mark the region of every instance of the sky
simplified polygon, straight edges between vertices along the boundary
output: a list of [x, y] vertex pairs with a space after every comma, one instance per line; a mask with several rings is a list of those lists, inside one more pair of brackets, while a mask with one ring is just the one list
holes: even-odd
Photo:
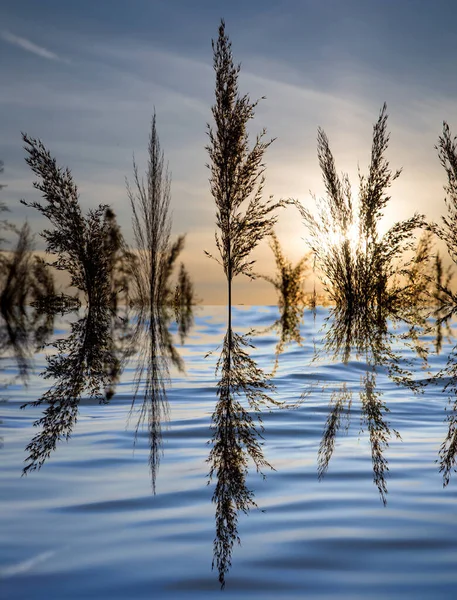
[[[80, 191], [80, 202], [85, 210], [104, 202], [113, 206], [127, 241], [133, 244], [130, 209], [124, 179], [132, 176], [132, 155], [144, 171], [152, 112], [156, 111], [159, 136], [172, 176], [173, 236], [186, 232], [186, 247], [182, 257], [190, 272], [199, 298], [208, 305], [226, 302], [226, 286], [221, 267], [204, 255], [204, 249], [214, 254], [215, 206], [209, 190], [206, 145], [214, 94], [211, 39], [217, 37], [220, 19], [224, 17], [235, 61], [241, 63], [239, 88], [254, 100], [266, 96], [259, 104], [249, 130], [253, 136], [265, 127], [274, 141], [266, 153], [266, 194], [278, 198], [295, 198], [311, 208], [324, 191], [316, 154], [317, 127], [323, 127], [329, 138], [338, 171], [347, 173], [356, 185], [358, 165], [364, 171], [369, 163], [372, 129], [383, 103], [387, 102], [391, 140], [387, 156], [393, 169], [404, 168], [401, 176], [391, 188], [391, 200], [385, 215], [384, 229], [417, 211], [436, 221], [444, 211], [444, 175], [435, 147], [445, 119], [457, 135], [457, 79], [454, 74], [457, 56], [456, 0], [258, 0], [244, 1], [193, 0], [81, 0], [77, 2], [57, 0], [1, 0], [0, 9], [0, 158], [4, 163], [2, 199], [11, 208], [10, 220], [20, 225], [26, 218], [37, 234], [48, 225], [36, 210], [19, 204], [19, 198], [38, 199], [32, 185], [34, 179], [25, 162], [20, 131], [41, 139], [62, 166], [69, 166]], [[306, 252], [306, 230], [293, 206], [280, 212], [276, 231], [286, 254], [296, 261]], [[275, 289], [267, 282], [239, 277], [234, 281], [234, 303], [268, 304], [276, 302]], [[274, 262], [266, 240], [254, 253], [257, 272], [271, 274]], [[36, 237], [37, 249], [44, 249], [43, 241]]]

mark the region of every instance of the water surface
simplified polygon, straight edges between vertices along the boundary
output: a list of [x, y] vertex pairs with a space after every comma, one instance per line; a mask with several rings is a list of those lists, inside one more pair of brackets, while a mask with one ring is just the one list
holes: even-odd
[[[252, 493], [257, 507], [235, 515], [237, 536], [225, 547], [229, 563], [222, 592], [214, 552], [216, 505], [212, 502], [217, 476], [209, 483], [212, 417], [218, 403], [216, 366], [226, 333], [225, 307], [197, 308], [193, 327], [181, 345], [176, 323], [168, 322], [175, 355], [154, 363], [155, 343], [141, 357], [142, 347], [152, 338], [149, 330], [113, 378], [113, 397], [101, 404], [83, 391], [69, 440], [61, 440], [40, 469], [21, 477], [30, 442], [41, 430], [32, 424], [43, 415], [44, 405], [20, 409], [21, 404], [35, 402], [54, 382], [39, 375], [47, 369], [46, 355], [58, 354], [53, 346], [28, 347], [26, 374], [20, 377], [17, 350], [3, 343], [1, 365], [4, 385], [0, 407], [1, 466], [0, 481], [0, 597], [12, 600], [28, 598], [260, 598], [454, 598], [457, 579], [457, 482], [452, 477], [444, 488], [439, 452], [448, 432], [452, 406], [442, 385], [450, 381], [450, 372], [432, 381], [453, 355], [455, 339], [444, 337], [440, 353], [435, 352], [433, 329], [420, 335], [430, 351], [426, 365], [407, 335], [408, 325], [390, 323], [389, 354], [378, 364], [366, 348], [348, 353], [328, 347], [329, 309], [306, 310], [299, 326], [300, 337], [286, 335], [281, 355], [275, 356], [281, 332], [277, 307], [235, 307], [233, 315], [233, 329], [241, 335], [254, 329], [248, 354], [265, 373], [274, 372], [275, 391], [267, 392], [278, 405], [261, 406], [263, 434], [253, 412], [253, 422], [263, 437], [263, 458], [275, 469], [263, 468], [264, 479], [250, 459], [246, 481], [233, 483], [233, 464], [227, 478], [235, 488], [226, 493]], [[68, 336], [71, 328], [84, 314], [57, 317], [46, 343]], [[114, 332], [113, 356], [124, 356], [129, 327]], [[401, 385], [390, 368], [396, 354], [409, 378]], [[140, 378], [136, 367], [144, 361]], [[146, 391], [148, 376], [154, 384]], [[255, 430], [252, 439], [262, 442]]]

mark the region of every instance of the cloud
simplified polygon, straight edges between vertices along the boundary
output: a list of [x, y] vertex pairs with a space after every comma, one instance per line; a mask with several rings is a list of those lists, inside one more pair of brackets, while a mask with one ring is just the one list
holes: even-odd
[[56, 61], [62, 61], [63, 59], [56, 54], [24, 38], [15, 35], [7, 31], [1, 31], [0, 34], [1, 39], [6, 42], [21, 48], [26, 51], [46, 59]]
[[21, 575], [31, 570], [41, 563], [46, 561], [50, 559], [57, 551], [49, 551], [41, 553], [34, 557], [30, 559], [26, 560], [16, 563], [4, 568], [0, 569], [0, 579], [12, 577], [17, 575]]

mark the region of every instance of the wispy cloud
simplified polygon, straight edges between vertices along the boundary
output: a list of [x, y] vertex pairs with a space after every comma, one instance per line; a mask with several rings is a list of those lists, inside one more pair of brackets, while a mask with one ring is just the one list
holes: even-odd
[[49, 551], [41, 553], [36, 556], [24, 561], [16, 563], [4, 568], [0, 569], [0, 579], [7, 578], [22, 574], [27, 572], [35, 568], [36, 566], [52, 557], [57, 551]]
[[10, 32], [4, 30], [0, 32], [0, 38], [4, 41], [36, 55], [46, 59], [56, 61], [62, 61], [63, 59], [53, 52], [47, 49], [36, 44], [25, 38], [16, 35]]

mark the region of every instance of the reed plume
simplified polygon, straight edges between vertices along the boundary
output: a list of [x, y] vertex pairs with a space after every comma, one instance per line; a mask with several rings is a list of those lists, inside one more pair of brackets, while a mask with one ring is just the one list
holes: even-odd
[[50, 221], [54, 229], [46, 229], [41, 234], [47, 243], [46, 252], [57, 254], [57, 259], [50, 264], [59, 270], [66, 270], [71, 276], [71, 285], [84, 293], [89, 305], [99, 305], [112, 301], [114, 270], [117, 258], [123, 251], [122, 237], [116, 223], [114, 214], [108, 205], [99, 205], [97, 209], [88, 211], [87, 215], [83, 215], [79, 202], [79, 192], [69, 169], [60, 167], [41, 141], [22, 134], [27, 154], [26, 161], [39, 180], [34, 182], [34, 187], [42, 193], [45, 203], [20, 201], [25, 205], [35, 208]]
[[184, 344], [186, 337], [194, 322], [194, 305], [196, 302], [196, 298], [193, 284], [187, 271], [184, 264], [181, 263], [174, 295], [173, 303], [176, 321], [178, 325], [178, 333], [180, 338], [181, 344]]
[[[367, 431], [371, 450], [373, 481], [378, 489], [383, 504], [387, 504], [387, 478], [389, 470], [388, 463], [385, 453], [388, 449], [391, 439], [401, 439], [399, 432], [390, 425], [389, 418], [390, 411], [381, 388], [377, 387], [377, 373], [385, 373], [394, 384], [415, 393], [420, 393], [426, 383], [413, 377], [413, 361], [407, 357], [412, 346], [422, 362], [426, 364], [426, 354], [416, 347], [414, 339], [409, 339], [408, 335], [396, 333], [394, 327], [388, 327], [387, 319], [392, 317], [392, 313], [385, 306], [381, 313], [377, 312], [351, 311], [345, 308], [333, 307], [326, 325], [323, 349], [315, 353], [314, 362], [321, 356], [329, 357], [345, 366], [351, 361], [357, 361], [364, 370], [360, 378], [360, 385], [343, 382], [332, 389], [330, 398], [328, 415], [318, 452], [318, 475], [321, 480], [325, 475], [334, 452], [336, 436], [340, 433], [343, 423], [346, 433], [350, 425], [354, 396], [358, 394], [360, 401], [360, 432]], [[406, 352], [400, 352], [401, 344]]]
[[443, 187], [446, 193], [445, 204], [447, 210], [447, 214], [441, 217], [441, 224], [432, 223], [430, 226], [433, 232], [446, 243], [448, 252], [454, 263], [457, 263], [457, 138], [452, 136], [449, 126], [446, 122], [443, 122], [443, 131], [438, 141], [437, 149], [440, 162], [446, 172], [447, 180], [447, 184]]
[[310, 266], [310, 253], [304, 255], [295, 265], [286, 257], [274, 231], [270, 235], [270, 247], [274, 255], [276, 266], [276, 273], [272, 276], [255, 273], [256, 277], [264, 279], [274, 286], [278, 294], [278, 306], [280, 313], [280, 317], [262, 333], [273, 330], [277, 330], [279, 334], [279, 340], [275, 352], [275, 362], [272, 372], [272, 376], [276, 373], [279, 363], [279, 357], [288, 343], [295, 342], [300, 345], [302, 340], [300, 330], [300, 324], [303, 317], [305, 305], [310, 304], [303, 290], [303, 283]]
[[278, 304], [280, 308], [286, 308], [290, 306], [306, 305], [306, 299], [303, 286], [306, 273], [309, 271], [310, 255], [309, 253], [305, 255], [295, 265], [285, 256], [276, 234], [273, 230], [270, 235], [270, 247], [274, 255], [276, 266], [276, 272], [274, 276], [256, 274], [256, 276], [265, 280], [272, 284], [278, 293]]
[[216, 259], [222, 266], [227, 279], [228, 289], [229, 329], [231, 326], [232, 281], [235, 276], [242, 274], [252, 276], [252, 266], [254, 261], [249, 260], [250, 253], [266, 235], [270, 234], [277, 218], [273, 213], [283, 203], [262, 199], [265, 175], [264, 153], [274, 140], [265, 140], [266, 130], [257, 135], [254, 145], [250, 148], [247, 126], [254, 117], [257, 102], [251, 102], [248, 95], [240, 96], [238, 89], [238, 77], [241, 65], [234, 66], [230, 41], [225, 32], [225, 24], [222, 19], [219, 29], [219, 36], [216, 42], [212, 41], [213, 55], [213, 64], [216, 75], [215, 100], [212, 110], [214, 129], [208, 124], [209, 143], [206, 148], [209, 155], [210, 187], [216, 206], [216, 226], [215, 241], [221, 260]]
[[148, 163], [145, 181], [140, 177], [137, 162], [133, 160], [133, 188], [127, 180], [127, 191], [132, 210], [132, 221], [135, 241], [138, 249], [138, 255], [131, 265], [134, 289], [134, 303], [142, 306], [171, 304], [173, 300], [173, 293], [170, 282], [170, 278], [179, 255], [184, 247], [184, 235], [179, 236], [174, 243], [170, 241], [172, 222], [170, 209], [171, 195], [171, 175], [165, 162], [164, 153], [161, 147], [156, 122], [156, 114], [153, 113], [148, 148]]
[[327, 136], [322, 129], [318, 129], [318, 158], [326, 190], [326, 197], [317, 202], [317, 215], [296, 202], [309, 232], [309, 243], [316, 259], [316, 264], [321, 272], [326, 290], [335, 303], [350, 309], [365, 308], [371, 309], [390, 303], [399, 298], [399, 282], [392, 286], [398, 271], [397, 260], [413, 246], [412, 236], [414, 229], [424, 226], [424, 216], [416, 213], [413, 217], [395, 224], [383, 236], [379, 232], [379, 224], [390, 198], [386, 191], [399, 176], [402, 170], [393, 173], [385, 156], [389, 141], [387, 129], [387, 111], [384, 103], [373, 131], [371, 158], [368, 175], [359, 174], [359, 192], [358, 203], [353, 202], [350, 182], [347, 175], [338, 176]]

